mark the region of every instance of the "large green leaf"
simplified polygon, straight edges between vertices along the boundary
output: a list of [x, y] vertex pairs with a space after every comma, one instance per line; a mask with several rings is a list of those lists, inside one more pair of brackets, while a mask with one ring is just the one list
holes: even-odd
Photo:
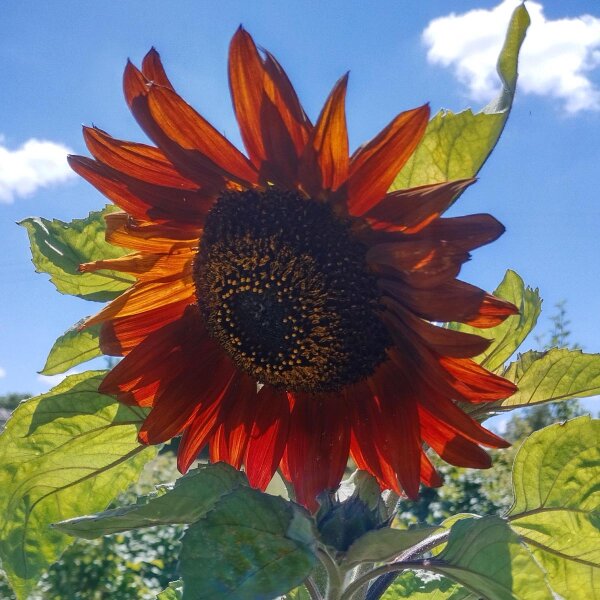
[[395, 190], [427, 184], [473, 177], [480, 169], [498, 141], [508, 117], [516, 88], [518, 55], [530, 21], [524, 4], [515, 8], [498, 62], [497, 70], [503, 86], [500, 95], [479, 113], [475, 114], [469, 109], [456, 114], [450, 111], [441, 111], [429, 123], [424, 136], [416, 150], [396, 178], [390, 189]]
[[527, 439], [517, 454], [513, 469], [515, 500], [509, 515], [511, 525], [529, 546], [540, 564], [545, 568], [554, 591], [571, 600], [592, 600], [600, 598], [600, 420], [593, 420], [588, 417], [581, 417], [563, 424], [555, 424], [533, 434]]
[[57, 339], [51, 349], [43, 369], [41, 373], [45, 375], [51, 375], [63, 373], [77, 365], [102, 355], [99, 344], [100, 323], [84, 329], [79, 329], [80, 322], [74, 326]]
[[142, 411], [119, 404], [113, 399], [98, 393], [97, 389], [104, 372], [88, 372], [71, 376], [48, 393], [21, 403], [13, 414], [0, 438], [0, 555], [3, 567], [18, 597], [25, 598], [34, 586], [44, 569], [58, 558], [71, 539], [62, 533], [48, 527], [51, 523], [77, 515], [102, 509], [137, 478], [142, 467], [155, 453], [154, 449], [140, 446], [137, 440], [137, 429], [144, 416]]
[[33, 262], [37, 272], [47, 273], [59, 292], [78, 296], [87, 300], [106, 301], [113, 299], [129, 287], [135, 279], [131, 276], [113, 271], [104, 270], [93, 273], [82, 273], [77, 269], [81, 263], [102, 259], [116, 258], [130, 252], [123, 248], [112, 245], [105, 241], [105, 228], [104, 215], [106, 211], [90, 212], [86, 219], [76, 219], [68, 223], [58, 220], [49, 220], [37, 217], [25, 219], [19, 223], [26, 228], [29, 236]]
[[519, 389], [513, 396], [498, 403], [494, 406], [504, 409], [511, 409], [540, 403], [586, 397], [600, 394], [600, 354], [584, 354], [581, 350], [553, 349], [545, 353], [527, 352], [508, 368], [504, 376], [517, 383]]
[[431, 569], [444, 575], [489, 600], [553, 600], [553, 595], [546, 582], [544, 573], [535, 561], [516, 533], [512, 531], [506, 521], [497, 517], [486, 517], [479, 519], [461, 519], [452, 526], [447, 546], [437, 559], [431, 559]]
[[245, 477], [239, 472], [223, 462], [213, 465], [200, 467], [189, 472], [186, 476], [179, 478], [171, 489], [161, 487], [156, 495], [149, 497], [137, 504], [113, 509], [96, 514], [71, 519], [53, 525], [58, 529], [73, 536], [91, 539], [106, 535], [144, 527], [171, 524], [189, 524], [198, 520], [214, 507], [220, 498], [245, 483]]
[[405, 551], [421, 542], [440, 529], [436, 527], [422, 527], [413, 529], [404, 530], [385, 528], [368, 532], [351, 545], [347, 552], [343, 564], [346, 569], [361, 563], [378, 562], [385, 562], [393, 559]]
[[503, 280], [494, 292], [495, 296], [510, 301], [519, 308], [520, 313], [509, 317], [501, 324], [489, 330], [483, 330], [460, 323], [450, 323], [448, 328], [469, 333], [493, 336], [493, 341], [487, 350], [474, 359], [489, 370], [495, 370], [503, 366], [506, 360], [511, 357], [534, 327], [541, 310], [541, 300], [537, 289], [533, 290], [525, 285], [520, 276], [512, 270], [508, 270]]
[[312, 520], [306, 511], [297, 505], [281, 498], [268, 495], [247, 487], [240, 488], [223, 497], [205, 517], [189, 527], [183, 539], [180, 567], [184, 583], [184, 600], [254, 600], [275, 598], [297, 586], [310, 574], [315, 563], [315, 542]]

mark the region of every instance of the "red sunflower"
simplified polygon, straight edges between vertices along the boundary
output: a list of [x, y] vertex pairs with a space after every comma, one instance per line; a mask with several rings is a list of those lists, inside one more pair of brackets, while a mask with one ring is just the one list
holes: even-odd
[[487, 371], [470, 359], [486, 349], [490, 340], [436, 326], [433, 322], [455, 321], [490, 328], [517, 311], [512, 305], [456, 278], [471, 250], [497, 239], [504, 227], [490, 215], [480, 214], [448, 219], [439, 216], [473, 180], [455, 181], [388, 193], [392, 181], [418, 145], [429, 119], [428, 105], [400, 114], [372, 140], [349, 155], [344, 104], [348, 77], [338, 80], [315, 124], [308, 119], [283, 69], [269, 52], [260, 55], [250, 35], [240, 27], [232, 39], [229, 61], [230, 92], [248, 158], [176, 94], [154, 49], [145, 57], [140, 71], [129, 62], [124, 73], [124, 93], [135, 118], [157, 147], [115, 139], [97, 128], [84, 128], [84, 137], [93, 158], [70, 156], [70, 166], [124, 211], [108, 214], [106, 240], [133, 251], [125, 257], [80, 265], [82, 271], [108, 269], [134, 274], [136, 283], [86, 323], [101, 323], [101, 348], [107, 354], [125, 357], [102, 382], [101, 391], [116, 396], [121, 402], [151, 408], [138, 436], [142, 443], [158, 444], [182, 433], [177, 465], [184, 473], [208, 443], [211, 460], [244, 467], [251, 485], [265, 489], [277, 468], [294, 486], [298, 501], [314, 509], [318, 492], [337, 488], [349, 457], [386, 487], [416, 498], [420, 480], [431, 487], [442, 483], [423, 449], [424, 443], [453, 465], [486, 468], [491, 462], [480, 446], [501, 447], [507, 444], [461, 411], [455, 402], [484, 402], [506, 398], [516, 390], [513, 384]]

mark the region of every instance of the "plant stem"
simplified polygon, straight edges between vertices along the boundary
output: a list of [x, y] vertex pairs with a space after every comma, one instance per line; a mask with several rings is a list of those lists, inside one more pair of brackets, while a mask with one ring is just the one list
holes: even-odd
[[317, 546], [317, 555], [327, 572], [328, 580], [326, 596], [326, 600], [338, 600], [342, 591], [343, 581], [342, 575], [337, 564], [326, 548], [322, 545]]
[[304, 582], [304, 586], [305, 586], [310, 596], [311, 600], [323, 600], [323, 597], [320, 592], [312, 578], [308, 577]]

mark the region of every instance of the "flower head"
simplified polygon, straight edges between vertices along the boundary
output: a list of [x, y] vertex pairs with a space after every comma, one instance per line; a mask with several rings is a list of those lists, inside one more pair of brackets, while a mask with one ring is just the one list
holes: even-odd
[[514, 306], [455, 278], [472, 250], [497, 238], [504, 228], [489, 214], [444, 219], [440, 215], [473, 180], [462, 180], [387, 193], [393, 180], [418, 145], [429, 119], [427, 105], [400, 114], [372, 140], [349, 155], [344, 104], [348, 77], [338, 80], [314, 125], [307, 117], [283, 69], [268, 51], [261, 56], [249, 34], [240, 28], [232, 38], [228, 80], [247, 156], [238, 150], [175, 92], [154, 49], [145, 57], [140, 71], [129, 62], [124, 73], [124, 93], [135, 118], [156, 146], [118, 140], [96, 128], [84, 128], [84, 137], [93, 158], [70, 156], [70, 165], [124, 211], [107, 214], [107, 241], [132, 250], [125, 257], [81, 265], [83, 271], [110, 269], [133, 274], [138, 281], [86, 323], [101, 323], [101, 347], [105, 353], [125, 357], [106, 377], [100, 389], [126, 403], [151, 408], [138, 436], [143, 443], [160, 443], [182, 433], [177, 464], [185, 472], [203, 447], [209, 445], [211, 459], [245, 467], [251, 485], [264, 489], [278, 468], [294, 484], [298, 500], [314, 510], [318, 493], [338, 486], [349, 456], [383, 486], [416, 497], [419, 484], [440, 485], [440, 480], [423, 449], [424, 442], [452, 465], [489, 467], [489, 457], [479, 446], [499, 447], [506, 444], [460, 410], [455, 401], [474, 403], [506, 398], [515, 391], [513, 384], [487, 371], [471, 360], [489, 345], [488, 339], [440, 327], [433, 322], [457, 321], [490, 328], [517, 311]]

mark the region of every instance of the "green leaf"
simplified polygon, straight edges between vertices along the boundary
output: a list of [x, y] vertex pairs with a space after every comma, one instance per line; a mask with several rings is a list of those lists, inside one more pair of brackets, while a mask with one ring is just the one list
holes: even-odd
[[[513, 303], [519, 308], [520, 314], [508, 317], [503, 323], [487, 331], [494, 338], [489, 348], [474, 359], [486, 368], [493, 371], [503, 366], [507, 359], [511, 357], [533, 328], [541, 311], [541, 300], [537, 289], [526, 288], [520, 276], [512, 270], [508, 270], [503, 280], [494, 292], [494, 295]], [[459, 323], [450, 323], [449, 328], [460, 331], [482, 335], [483, 330]]]
[[183, 596], [183, 582], [180, 580], [178, 580], [173, 582], [169, 583], [168, 587], [157, 595], [157, 600], [182, 600]]
[[555, 424], [534, 433], [526, 440], [516, 456], [513, 471], [515, 502], [509, 514], [511, 525], [529, 546], [540, 564], [545, 568], [554, 591], [571, 600], [592, 600], [600, 597], [600, 421], [581, 416], [564, 424]]
[[368, 532], [353, 543], [348, 550], [343, 562], [344, 568], [349, 568], [361, 563], [370, 562], [385, 562], [393, 559], [405, 551], [422, 542], [438, 531], [439, 527], [424, 527], [404, 530], [385, 528]]
[[13, 414], [0, 438], [0, 555], [3, 567], [18, 597], [25, 598], [35, 585], [42, 572], [58, 558], [71, 539], [50, 527], [51, 523], [83, 513], [102, 509], [137, 478], [143, 466], [155, 453], [155, 449], [142, 447], [137, 440], [137, 429], [145, 414], [138, 409], [121, 405], [113, 399], [98, 393], [97, 389], [104, 372], [87, 372], [69, 377], [50, 392], [21, 403]]
[[475, 114], [469, 109], [456, 114], [450, 111], [443, 110], [430, 121], [423, 138], [416, 150], [393, 182], [391, 190], [403, 189], [422, 185], [473, 177], [480, 169], [498, 141], [507, 120], [513, 100], [516, 86], [518, 57], [530, 20], [525, 6], [521, 5], [514, 10], [504, 44], [499, 58], [497, 68], [503, 87], [500, 95], [479, 113]]
[[475, 593], [480, 594], [488, 600], [553, 600], [553, 595], [545, 580], [544, 574], [529, 552], [521, 542], [518, 535], [513, 532], [505, 520], [490, 516], [477, 519], [467, 519], [459, 520], [452, 526], [447, 546], [437, 559], [431, 559], [431, 569], [455, 581]]
[[311, 600], [310, 594], [304, 585], [296, 588], [285, 594], [285, 600]]
[[479, 600], [480, 596], [471, 594], [465, 588], [446, 578], [438, 575], [424, 572], [416, 573], [412, 571], [405, 571], [398, 576], [382, 597], [382, 600], [397, 600], [407, 598], [414, 600]]
[[102, 355], [99, 345], [99, 336], [101, 324], [97, 324], [81, 330], [77, 327], [84, 322], [80, 321], [56, 340], [49, 354], [41, 374], [46, 375], [51, 375], [63, 373], [77, 365]]
[[145, 498], [141, 503], [109, 510], [97, 514], [79, 517], [56, 523], [54, 527], [70, 535], [88, 539], [144, 527], [172, 524], [189, 524], [198, 520], [214, 507], [220, 498], [246, 482], [241, 473], [225, 463], [219, 463], [214, 465], [198, 467], [176, 481], [171, 489], [161, 487], [156, 495]]
[[222, 600], [247, 600], [270, 599], [287, 592], [300, 584], [310, 573], [315, 563], [315, 541], [312, 520], [306, 511], [295, 504], [247, 487], [240, 487], [226, 496], [202, 519], [189, 527], [183, 539], [183, 546], [180, 558], [180, 568], [184, 582], [184, 600], [211, 600], [215, 598]]
[[584, 354], [581, 350], [553, 349], [545, 353], [529, 352], [520, 357], [518, 361], [510, 365], [504, 376], [518, 384], [519, 390], [509, 398], [497, 403], [498, 408], [511, 409], [534, 404], [592, 396], [600, 393], [600, 354]]
[[104, 216], [109, 208], [104, 211], [91, 212], [87, 218], [74, 220], [68, 223], [58, 220], [49, 220], [38, 217], [24, 219], [19, 224], [25, 227], [28, 233], [32, 255], [32, 260], [38, 273], [47, 273], [59, 292], [78, 296], [87, 300], [104, 301], [111, 300], [130, 287], [134, 280], [132, 276], [119, 272], [104, 270], [93, 273], [80, 273], [78, 268], [81, 263], [102, 259], [115, 258], [127, 254], [129, 250], [105, 242], [105, 227]]

